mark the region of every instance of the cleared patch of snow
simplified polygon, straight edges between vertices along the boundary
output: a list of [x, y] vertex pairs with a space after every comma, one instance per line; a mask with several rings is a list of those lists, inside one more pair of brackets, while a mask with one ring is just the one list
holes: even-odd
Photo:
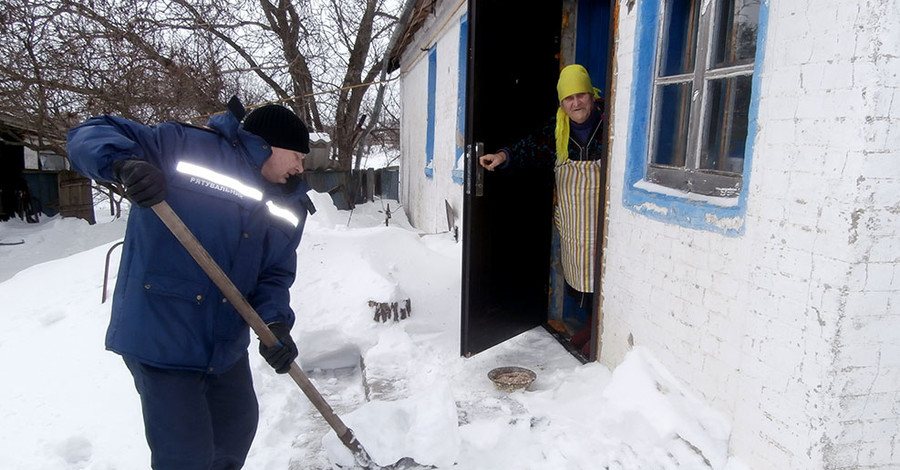
[[[425, 235], [410, 227], [402, 211], [395, 211], [386, 227], [382, 201], [358, 206], [352, 213], [336, 210], [327, 195], [312, 193], [318, 212], [310, 218], [298, 252], [298, 277], [290, 292], [298, 320], [292, 333], [301, 351], [299, 361], [329, 403], [354, 432], [377, 463], [387, 464], [406, 456], [441, 469], [467, 470], [524, 469], [744, 469], [742, 463], [728, 456], [729, 421], [692, 396], [644, 350], [637, 347], [614, 372], [596, 363], [580, 364], [541, 328], [535, 328], [470, 358], [459, 357], [461, 248], [449, 234]], [[121, 358], [103, 349], [110, 303], [100, 304], [104, 262], [108, 249], [124, 235], [125, 221], [106, 221], [90, 226], [76, 219], [45, 219], [40, 224], [0, 223], [0, 236], [20, 236], [27, 243], [0, 251], [7, 279], [0, 283], [0, 298], [4, 299], [4, 327], [0, 332], [0, 369], [5, 372], [0, 394], [0, 469], [134, 469], [150, 467], [138, 396]], [[255, 339], [251, 349], [251, 365], [262, 416], [245, 469], [322, 470], [349, 463], [349, 454], [290, 378], [275, 374], [255, 351]], [[529, 389], [510, 393], [498, 391], [486, 376], [492, 368], [511, 365], [526, 367], [538, 373]], [[391, 302], [409, 299], [411, 316], [403, 321], [375, 321], [370, 301]], [[110, 287], [115, 283], [119, 251], [111, 259]]]

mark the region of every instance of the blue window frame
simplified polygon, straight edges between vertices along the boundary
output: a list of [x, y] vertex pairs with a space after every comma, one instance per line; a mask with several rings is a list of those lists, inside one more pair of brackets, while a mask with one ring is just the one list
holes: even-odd
[[434, 174], [435, 124], [436, 88], [437, 54], [437, 46], [435, 45], [429, 49], [428, 56], [427, 112], [426, 151], [426, 162], [424, 171], [427, 178], [433, 178]]
[[693, 228], [720, 232], [732, 236], [741, 235], [744, 229], [749, 171], [752, 160], [758, 102], [759, 71], [763, 64], [768, 8], [763, 0], [645, 0], [639, 3], [630, 130], [627, 145], [626, 179], [623, 201], [626, 207], [655, 219]]
[[468, 34], [467, 12], [460, 19], [458, 60], [457, 93], [456, 133], [455, 142], [455, 163], [452, 173], [452, 178], [454, 182], [461, 185], [464, 184], [464, 161], [466, 102], [466, 98]]

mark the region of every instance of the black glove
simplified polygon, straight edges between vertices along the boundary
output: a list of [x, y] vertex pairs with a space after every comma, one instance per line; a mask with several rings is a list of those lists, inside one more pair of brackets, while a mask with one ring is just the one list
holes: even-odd
[[164, 200], [167, 194], [166, 183], [162, 171], [150, 163], [136, 159], [117, 160], [113, 163], [114, 175], [125, 187], [126, 194], [131, 201], [141, 207], [147, 208]]
[[291, 365], [298, 356], [298, 350], [290, 334], [290, 328], [282, 322], [275, 322], [268, 325], [269, 329], [276, 337], [279, 341], [280, 345], [269, 347], [260, 342], [259, 347], [260, 353], [275, 371], [280, 374], [287, 373], [290, 369]]

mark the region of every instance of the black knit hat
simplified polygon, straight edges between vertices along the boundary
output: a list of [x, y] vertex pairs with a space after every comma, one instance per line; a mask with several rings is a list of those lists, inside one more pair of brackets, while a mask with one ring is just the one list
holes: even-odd
[[263, 138], [270, 146], [283, 148], [307, 154], [310, 152], [309, 145], [309, 131], [303, 122], [294, 112], [283, 106], [273, 104], [269, 104], [253, 110], [244, 120], [243, 126], [245, 130]]

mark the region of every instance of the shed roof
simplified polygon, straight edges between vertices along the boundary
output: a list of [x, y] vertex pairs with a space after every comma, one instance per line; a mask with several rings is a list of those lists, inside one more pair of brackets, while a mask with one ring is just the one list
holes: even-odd
[[20, 120], [8, 114], [0, 112], [0, 142], [7, 143], [21, 144], [23, 140], [23, 134], [32, 129], [27, 129], [23, 127]]

